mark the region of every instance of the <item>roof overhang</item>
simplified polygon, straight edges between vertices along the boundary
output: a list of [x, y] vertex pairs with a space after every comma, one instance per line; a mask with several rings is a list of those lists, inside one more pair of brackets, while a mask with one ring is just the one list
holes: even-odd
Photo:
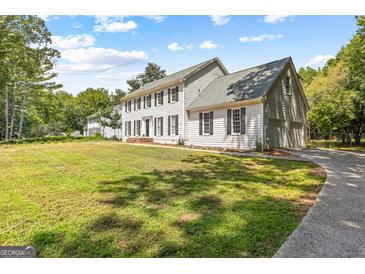
[[187, 108], [187, 110], [193, 112], [202, 111], [219, 109], [230, 108], [235, 108], [243, 106], [251, 105], [255, 104], [259, 104], [263, 102], [263, 97], [259, 97], [253, 99], [236, 101], [220, 103], [221, 104], [215, 104], [197, 107]]
[[159, 86], [148, 89], [147, 89], [144, 91], [133, 94], [135, 92], [132, 92], [120, 99], [121, 102], [124, 102], [132, 99], [137, 98], [150, 93], [153, 92], [160, 91], [167, 88], [173, 87], [176, 85], [182, 84], [184, 81], [184, 79], [178, 79], [178, 80], [167, 83], [163, 85], [159, 85]]

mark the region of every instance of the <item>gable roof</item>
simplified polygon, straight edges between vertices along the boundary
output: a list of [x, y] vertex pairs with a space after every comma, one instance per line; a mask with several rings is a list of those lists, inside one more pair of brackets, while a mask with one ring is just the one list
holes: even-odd
[[182, 70], [166, 76], [162, 78], [146, 84], [140, 88], [134, 91], [129, 93], [124, 97], [123, 96], [122, 100], [128, 99], [140, 94], [159, 87], [162, 86], [167, 85], [171, 83], [171, 84], [180, 80], [182, 81], [184, 80], [191, 75], [202, 68], [215, 61], [217, 61], [227, 74], [229, 73], [220, 61], [218, 57], [214, 58], [210, 59], [201, 63], [197, 64]]
[[189, 105], [188, 109], [197, 108], [206, 106], [239, 101], [255, 99], [264, 97], [285, 66], [291, 59], [291, 56], [283, 59], [278, 60], [251, 68], [247, 69], [223, 76], [221, 76], [212, 81], [201, 93], [202, 94]]

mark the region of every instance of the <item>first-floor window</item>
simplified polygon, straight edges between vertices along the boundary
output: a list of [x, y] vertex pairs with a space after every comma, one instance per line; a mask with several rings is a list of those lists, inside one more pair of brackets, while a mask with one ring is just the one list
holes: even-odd
[[232, 130], [233, 134], [240, 134], [241, 132], [241, 124], [240, 113], [240, 109], [233, 109], [232, 112]]
[[163, 117], [157, 117], [159, 118], [155, 118], [155, 135], [158, 136], [162, 136], [163, 134]]
[[135, 120], [134, 123], [134, 136], [140, 136], [141, 134], [141, 121], [139, 120]]
[[178, 115], [170, 115], [172, 116], [168, 116], [168, 135], [178, 135]]
[[205, 135], [209, 135], [210, 133], [210, 116], [209, 112], [205, 112], [204, 114], [203, 112], [203, 134]]
[[126, 121], [125, 124], [125, 135], [127, 136], [131, 136], [131, 121]]

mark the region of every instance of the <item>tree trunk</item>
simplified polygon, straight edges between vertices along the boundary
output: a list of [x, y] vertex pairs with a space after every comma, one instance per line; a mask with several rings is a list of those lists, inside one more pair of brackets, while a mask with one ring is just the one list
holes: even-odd
[[355, 145], [361, 145], [361, 133], [357, 133], [359, 134], [355, 134]]
[[5, 141], [8, 141], [8, 135], [9, 119], [9, 108], [8, 110], [9, 106], [8, 89], [7, 85], [5, 85]]
[[11, 116], [10, 129], [9, 140], [11, 140], [13, 136], [14, 127], [15, 111], [15, 101], [13, 101], [11, 111]]
[[26, 107], [27, 97], [25, 94], [22, 100], [21, 110], [19, 124], [18, 135], [18, 139], [21, 139], [22, 129], [23, 128], [24, 116], [25, 109]]

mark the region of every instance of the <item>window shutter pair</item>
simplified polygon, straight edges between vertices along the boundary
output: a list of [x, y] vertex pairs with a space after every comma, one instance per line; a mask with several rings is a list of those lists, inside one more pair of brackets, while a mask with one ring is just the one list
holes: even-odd
[[171, 90], [169, 87], [168, 92], [168, 103], [171, 103]]
[[202, 135], [202, 124], [203, 120], [202, 122], [203, 118], [203, 113], [199, 113], [199, 135]]

